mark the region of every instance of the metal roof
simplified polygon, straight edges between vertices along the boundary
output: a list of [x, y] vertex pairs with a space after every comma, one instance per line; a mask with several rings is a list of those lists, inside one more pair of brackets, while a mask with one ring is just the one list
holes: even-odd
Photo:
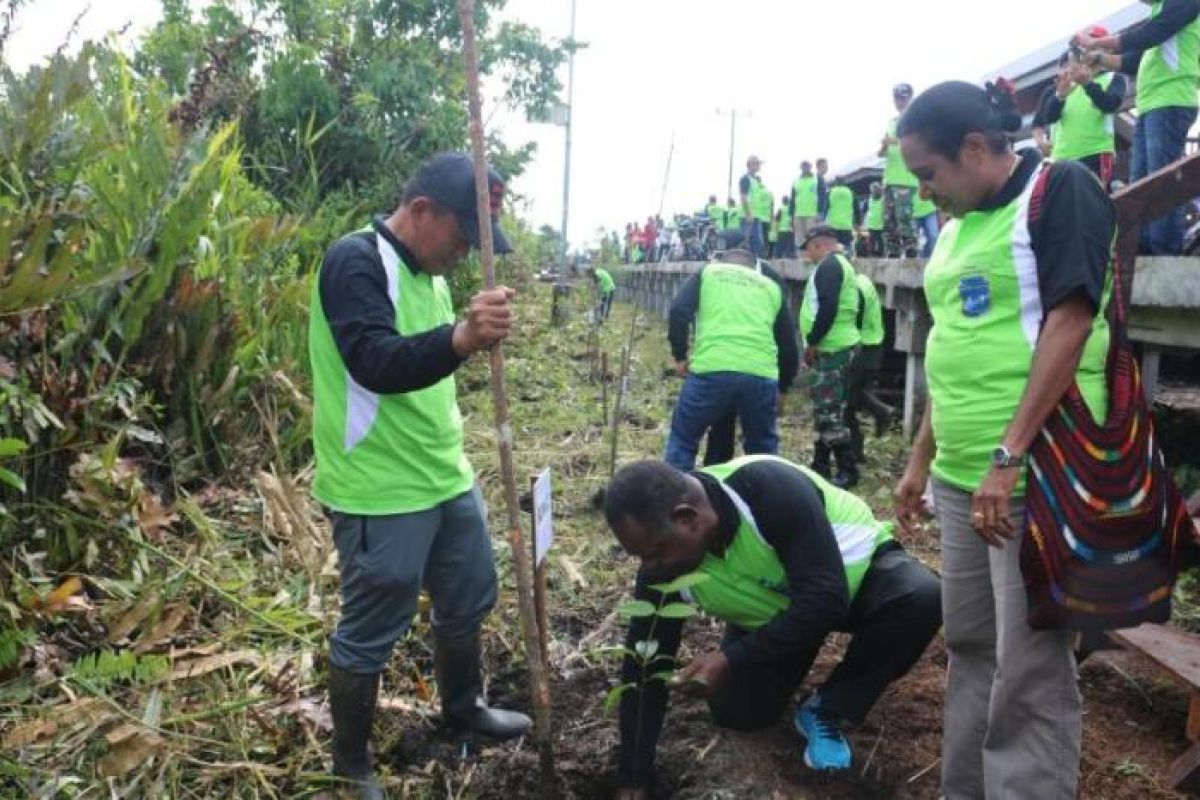
[[[1070, 40], [1074, 33], [1072, 32], [1021, 58], [985, 74], [982, 80], [989, 81], [1001, 76], [1009, 78], [1020, 89], [1054, 77], [1059, 57], [1065, 51]], [[1094, 23], [1103, 26], [1115, 34], [1136, 24], [1149, 16], [1151, 8], [1144, 3], [1136, 2]]]
[[[1058, 59], [1065, 50], [1074, 33], [1072, 32], [1021, 58], [990, 71], [983, 76], [982, 81], [989, 81], [1001, 76], [1006, 77], [1014, 82], [1018, 91], [1022, 94], [1054, 78], [1057, 68]], [[1136, 2], [1094, 23], [1104, 26], [1113, 34], [1123, 31], [1147, 18], [1150, 13], [1150, 6], [1140, 2]], [[876, 170], [882, 171], [883, 159], [871, 154], [845, 163], [832, 173], [836, 177], [852, 180], [857, 180]], [[1024, 126], [1018, 137], [1028, 136], [1033, 113], [1024, 114]]]

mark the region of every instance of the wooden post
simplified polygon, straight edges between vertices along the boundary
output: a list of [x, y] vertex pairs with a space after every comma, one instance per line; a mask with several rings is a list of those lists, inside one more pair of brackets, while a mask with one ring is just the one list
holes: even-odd
[[[535, 714], [535, 733], [541, 757], [543, 794], [548, 797], [558, 796], [551, 743], [549, 683], [546, 666], [541, 656], [529, 552], [523, 540], [513, 456], [513, 441], [506, 387], [504, 353], [498, 344], [490, 350], [491, 381], [497, 437], [510, 543], [515, 573], [526, 655], [530, 668], [532, 696]], [[462, 25], [471, 138], [474, 162], [481, 258], [485, 288], [495, 288], [494, 248], [479, 83], [478, 55], [475, 37], [475, 0], [458, 0], [458, 13]]]
[[1148, 403], [1153, 407], [1159, 379], [1160, 372], [1161, 352], [1158, 348], [1151, 345], [1146, 345], [1143, 350], [1143, 355], [1141, 365], [1141, 374], [1144, 392]]
[[624, 399], [626, 393], [632, 352], [635, 337], [640, 305], [634, 304], [628, 340], [622, 352], [621, 368], [613, 410], [611, 428], [610, 473], [610, 481], [614, 474], [618, 451], [618, 438]]
[[531, 539], [534, 568], [534, 580], [533, 591], [541, 658], [544, 664], [549, 665], [547, 594], [546, 567], [545, 559], [539, 564], [537, 560], [537, 512], [535, 486], [537, 481], [537, 476], [530, 476], [530, 495], [534, 503], [533, 512], [531, 516], [533, 525]]
[[608, 417], [608, 364], [606, 351], [601, 351], [601, 393], [602, 419], [607, 421]]

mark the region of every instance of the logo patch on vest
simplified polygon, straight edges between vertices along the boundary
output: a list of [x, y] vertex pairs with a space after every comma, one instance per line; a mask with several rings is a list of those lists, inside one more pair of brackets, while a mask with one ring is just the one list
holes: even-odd
[[962, 311], [965, 317], [978, 317], [988, 312], [991, 305], [990, 286], [986, 277], [981, 275], [972, 275], [960, 279], [959, 286], [959, 292], [962, 302]]

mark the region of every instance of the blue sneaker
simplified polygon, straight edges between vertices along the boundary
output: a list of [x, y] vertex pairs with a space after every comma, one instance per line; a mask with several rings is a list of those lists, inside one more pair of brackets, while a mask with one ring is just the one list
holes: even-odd
[[836, 771], [850, 769], [852, 756], [850, 747], [839, 727], [837, 716], [821, 708], [819, 695], [815, 692], [804, 703], [797, 706], [794, 721], [797, 732], [807, 740], [804, 756], [804, 763], [811, 769], [826, 771]]

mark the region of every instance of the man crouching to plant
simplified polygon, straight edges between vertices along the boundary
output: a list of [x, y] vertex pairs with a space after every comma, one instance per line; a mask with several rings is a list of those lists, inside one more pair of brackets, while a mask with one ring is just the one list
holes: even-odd
[[605, 519], [626, 551], [641, 559], [634, 595], [661, 608], [686, 598], [728, 624], [721, 648], [702, 654], [670, 676], [682, 633], [679, 605], [657, 615], [632, 618], [621, 680], [631, 687], [621, 695], [618, 799], [649, 798], [656, 745], [666, 709], [668, 686], [693, 689], [705, 694], [716, 724], [745, 732], [774, 724], [807, 673], [825, 639], [832, 630], [853, 634], [845, 656], [826, 683], [795, 709], [795, 726], [807, 742], [803, 760], [809, 767], [822, 770], [848, 770], [852, 756], [842, 729], [861, 721], [889, 683], [908, 672], [941, 625], [940, 581], [891, 538], [891, 524], [876, 521], [866, 503], [805, 468], [774, 456], [757, 455], [685, 474], [660, 461], [643, 461], [621, 468], [606, 490]]

